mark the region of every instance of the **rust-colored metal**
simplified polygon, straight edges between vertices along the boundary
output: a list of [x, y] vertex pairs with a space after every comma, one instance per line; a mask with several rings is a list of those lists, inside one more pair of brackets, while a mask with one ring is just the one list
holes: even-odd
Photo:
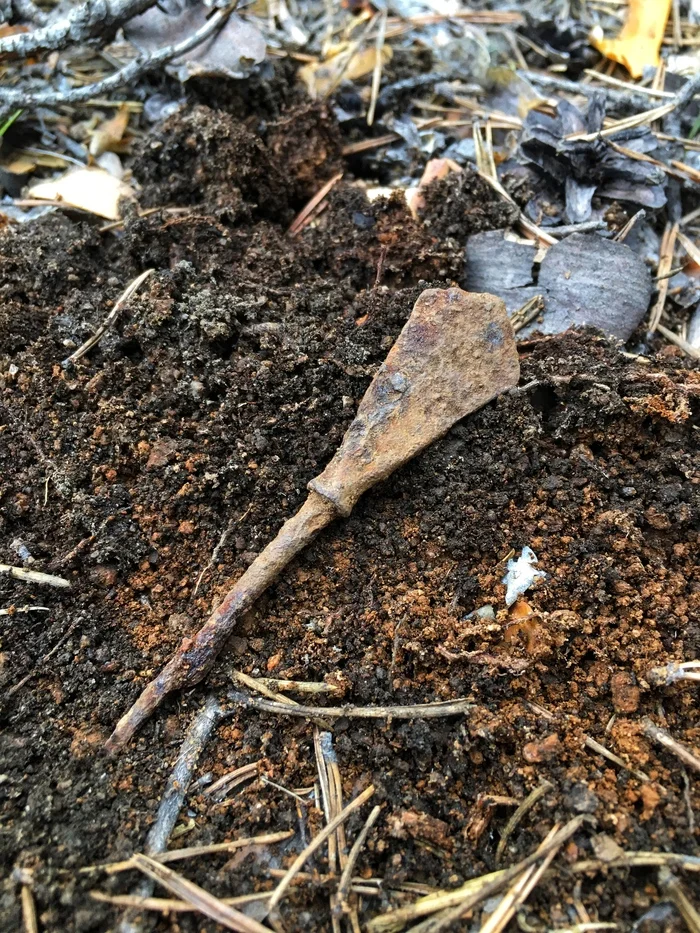
[[425, 290], [419, 297], [406, 324], [364, 396], [336, 454], [323, 472], [309, 483], [309, 496], [299, 511], [285, 523], [275, 539], [257, 557], [193, 639], [185, 639], [174, 656], [117, 725], [106, 746], [112, 754], [124, 746], [165, 697], [175, 689], [194, 685], [204, 678], [231, 633], [238, 618], [277, 577], [282, 570], [326, 525], [339, 516], [347, 517], [362, 494], [418, 454], [463, 418], [518, 382], [519, 364], [514, 337], [503, 302], [492, 295], [467, 293], [457, 288]]

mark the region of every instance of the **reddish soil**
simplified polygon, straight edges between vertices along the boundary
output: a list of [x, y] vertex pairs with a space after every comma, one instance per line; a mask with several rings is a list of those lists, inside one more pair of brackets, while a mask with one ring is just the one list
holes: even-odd
[[[555, 824], [581, 812], [591, 816], [558, 857], [523, 912], [523, 930], [573, 926], [584, 916], [628, 929], [661, 897], [655, 868], [576, 873], [574, 864], [612, 846], [697, 854], [695, 776], [643, 734], [647, 715], [692, 749], [700, 749], [700, 722], [694, 685], [651, 686], [650, 667], [699, 656], [700, 580], [697, 563], [700, 522], [700, 374], [673, 348], [639, 363], [593, 332], [522, 342], [522, 385], [538, 384], [494, 401], [361, 501], [351, 518], [331, 526], [246, 616], [205, 685], [168, 701], [121, 758], [106, 759], [101, 746], [116, 722], [183, 637], [195, 631], [229, 586], [304, 499], [306, 483], [329, 461], [370, 380], [423, 288], [461, 280], [464, 235], [506, 224], [509, 212], [474, 179], [444, 187], [455, 203], [429, 197], [424, 224], [411, 219], [400, 199], [370, 203], [348, 176], [335, 187], [317, 224], [293, 238], [285, 232], [298, 209], [343, 165], [339, 132], [323, 109], [269, 96], [264, 123], [239, 99], [194, 108], [145, 141], [133, 167], [143, 207], [176, 205], [185, 211], [129, 215], [122, 231], [100, 232], [99, 224], [68, 212], [0, 235], [0, 532], [2, 562], [21, 565], [18, 540], [30, 551], [34, 569], [66, 576], [72, 587], [61, 591], [0, 576], [0, 608], [35, 604], [50, 610], [1, 616], [0, 850], [4, 868], [0, 928], [22, 927], [15, 867], [30, 870], [42, 931], [115, 930], [123, 910], [91, 900], [89, 890], [128, 893], [138, 877], [79, 874], [80, 867], [140, 851], [186, 728], [209, 691], [228, 704], [229, 672], [336, 683], [346, 704], [409, 704], [466, 697], [475, 705], [469, 714], [425, 722], [338, 720], [332, 734], [346, 802], [372, 781], [382, 812], [359, 858], [358, 875], [384, 880], [383, 890], [358, 902], [361, 922], [411, 900], [405, 882], [446, 889], [495, 868], [495, 850], [513, 807], [491, 801], [490, 795], [522, 799], [545, 778], [554, 786], [511, 836], [503, 860], [508, 865], [530, 853]], [[288, 843], [178, 863], [181, 872], [222, 898], [272, 888], [271, 869], [286, 867], [323, 821], [312, 803], [305, 809], [273, 785], [253, 780], [217, 804], [194, 787], [180, 821], [188, 830], [173, 846], [202, 844], [286, 829], [296, 831]], [[249, 762], [285, 788], [310, 787], [317, 778], [311, 723], [238, 707], [211, 739], [195, 774], [219, 776]], [[330, 930], [329, 887], [320, 882], [295, 887], [281, 906], [286, 931]], [[528, 544], [548, 576], [527, 594], [529, 611], [517, 618], [504, 608], [504, 560]], [[156, 270], [117, 325], [86, 358], [66, 370], [60, 362], [95, 329], [130, 279], [149, 266]], [[147, 929], [194, 931], [217, 928], [199, 915], [148, 916]], [[583, 745], [589, 735], [630, 766], [617, 766]], [[672, 928], [674, 916], [652, 914], [642, 929]], [[368, 806], [345, 826], [352, 842]], [[325, 848], [309, 867], [324, 875]], [[469, 615], [488, 604], [494, 619]], [[700, 895], [694, 874], [682, 881]]]

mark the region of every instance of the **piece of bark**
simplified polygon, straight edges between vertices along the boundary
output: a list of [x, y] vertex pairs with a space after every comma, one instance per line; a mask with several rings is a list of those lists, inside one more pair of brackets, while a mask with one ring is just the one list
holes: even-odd
[[540, 294], [540, 290], [534, 285], [533, 268], [536, 247], [505, 239], [502, 230], [474, 234], [468, 238], [465, 253], [466, 262], [465, 287], [468, 291], [493, 293], [504, 301], [509, 316], [513, 315], [529, 298]]
[[550, 248], [541, 264], [538, 284], [545, 298], [545, 309], [542, 322], [530, 327], [546, 334], [559, 333], [571, 327], [590, 325], [622, 340], [628, 339], [647, 313], [652, 292], [651, 274], [643, 261], [626, 245], [589, 234], [573, 234]]

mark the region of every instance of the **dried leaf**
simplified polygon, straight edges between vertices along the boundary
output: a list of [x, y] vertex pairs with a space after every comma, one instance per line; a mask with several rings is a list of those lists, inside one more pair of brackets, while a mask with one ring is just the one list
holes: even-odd
[[[183, 82], [193, 77], [221, 76], [238, 79], [247, 77], [255, 64], [261, 63], [265, 59], [266, 46], [264, 38], [256, 26], [233, 14], [212, 38], [189, 51], [166, 66], [166, 71]], [[124, 28], [125, 35], [140, 51], [148, 53], [185, 40], [205, 24], [207, 9], [203, 4], [185, 8], [179, 15], [168, 15], [155, 6], [129, 21]]]
[[107, 151], [116, 151], [120, 149], [124, 135], [129, 124], [130, 110], [122, 104], [112, 119], [103, 122], [94, 132], [91, 139], [89, 149], [91, 156], [96, 157]]
[[671, 8], [671, 0], [630, 0], [627, 19], [617, 39], [605, 39], [599, 27], [594, 28], [590, 36], [591, 44], [604, 56], [625, 66], [633, 78], [642, 78], [645, 65], [659, 67], [660, 61], [659, 53]]
[[118, 220], [120, 216], [118, 207], [120, 198], [133, 196], [134, 192], [129, 186], [104, 170], [96, 168], [85, 168], [70, 171], [56, 179], [34, 185], [28, 192], [30, 197], [55, 201], [61, 201], [70, 206], [84, 210], [109, 220]]
[[[313, 98], [323, 97], [330, 93], [341, 75], [351, 81], [364, 77], [372, 72], [375, 66], [377, 50], [373, 47], [360, 50], [354, 54], [348, 64], [345, 50], [340, 51], [332, 57], [322, 62], [312, 62], [304, 66], [299, 70], [298, 75]], [[392, 49], [386, 44], [381, 50], [383, 65], [390, 61], [392, 56]]]

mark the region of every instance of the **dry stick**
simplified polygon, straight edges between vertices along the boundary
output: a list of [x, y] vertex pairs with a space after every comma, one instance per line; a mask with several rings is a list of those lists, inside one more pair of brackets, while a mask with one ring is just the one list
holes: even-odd
[[644, 722], [644, 731], [647, 736], [672, 752], [685, 764], [695, 770], [700, 772], [700, 760], [690, 750], [673, 738], [671, 734], [665, 730], [655, 725], [647, 718]]
[[589, 736], [585, 736], [584, 741], [584, 745], [596, 753], [616, 764], [629, 772], [643, 782], [647, 782], [651, 779], [645, 772], [633, 769], [621, 758]]
[[[559, 849], [551, 849], [538, 867], [534, 865], [527, 869], [523, 874], [504, 895], [497, 907], [482, 927], [480, 933], [500, 933], [505, 928], [512, 918], [516, 909], [524, 903], [551, 863]], [[560, 824], [556, 824], [539, 847], [544, 849], [560, 828]]]
[[[520, 209], [518, 222], [523, 230], [546, 245], [552, 245], [557, 243], [557, 239], [531, 221], [527, 217]], [[479, 172], [480, 177], [485, 181], [507, 201], [515, 206], [516, 202], [505, 189], [498, 180], [483, 172]]]
[[204, 792], [205, 796], [214, 796], [223, 790], [227, 792], [242, 783], [258, 775], [259, 768], [262, 762], [258, 761], [244, 765], [235, 770], [224, 775], [210, 786]]
[[39, 929], [33, 893], [29, 884], [23, 884], [21, 890], [21, 902], [24, 927], [25, 933], [39, 933]]
[[678, 853], [635, 851], [630, 851], [621, 856], [610, 861], [590, 860], [581, 860], [570, 866], [569, 870], [574, 873], [596, 872], [608, 869], [621, 868], [671, 866], [694, 872], [700, 872], [700, 857]]
[[[202, 27], [186, 39], [176, 44], [162, 48], [148, 55], [136, 59], [114, 73], [99, 81], [65, 91], [41, 91], [33, 92], [4, 87], [0, 88], [0, 108], [4, 110], [14, 107], [31, 108], [83, 102], [131, 84], [148, 72], [187, 52], [201, 43], [219, 29], [230, 15], [232, 7], [215, 12]], [[148, 7], [153, 4], [148, 0]], [[4, 40], [0, 40], [1, 47]]]
[[52, 586], [58, 588], [70, 588], [72, 583], [64, 578], [36, 571], [29, 570], [4, 564], [0, 564], [0, 574], [7, 574], [16, 579], [26, 582], [32, 582], [44, 585]]
[[517, 864], [506, 870], [497, 878], [453, 908], [444, 911], [412, 928], [412, 933], [441, 933], [449, 927], [453, 921], [460, 919], [475, 907], [500, 891], [514, 880], [526, 869], [534, 864], [551, 851], [555, 851], [575, 833], [586, 820], [586, 816], [580, 816], [573, 819], [554, 835], [546, 845], [541, 845], [537, 850]]
[[17, 614], [36, 612], [49, 612], [52, 610], [48, 607], [25, 605], [26, 606], [18, 607], [12, 606], [8, 608], [0, 609], [0, 616], [13, 616]]
[[[290, 839], [294, 834], [294, 830], [288, 830], [251, 837], [244, 837], [232, 841], [165, 851], [158, 853], [150, 853], [153, 859], [164, 864], [206, 855], [231, 852], [238, 849], [261, 845], [268, 845]], [[130, 858], [121, 861], [88, 866], [81, 868], [80, 873], [93, 874], [97, 872], [103, 872], [110, 875], [134, 869], [134, 861]]]
[[233, 670], [231, 674], [232, 679], [236, 680], [250, 689], [257, 692], [275, 702], [290, 706], [298, 705], [295, 701], [274, 691], [259, 679], [251, 677], [242, 672]]
[[296, 235], [301, 231], [314, 211], [326, 197], [332, 189], [343, 177], [343, 171], [335, 175], [326, 183], [322, 187], [309, 201], [294, 219], [288, 230], [288, 235]]
[[396, 933], [401, 930], [411, 921], [435, 913], [439, 910], [453, 906], [464, 901], [467, 895], [475, 893], [487, 884], [505, 874], [505, 870], [500, 870], [486, 875], [471, 879], [457, 889], [427, 894], [412, 904], [396, 909], [372, 919], [368, 924], [368, 930], [372, 933]]
[[317, 719], [351, 718], [370, 719], [396, 719], [407, 720], [441, 718], [469, 713], [474, 707], [474, 702], [461, 698], [456, 700], [403, 706], [369, 707], [354, 706], [326, 707], [313, 707], [301, 705], [289, 706], [255, 697], [251, 697], [235, 692], [231, 692], [229, 698], [245, 706], [263, 711], [304, 718]]
[[261, 677], [251, 678], [257, 689], [266, 687], [277, 695], [287, 692], [293, 692], [313, 695], [329, 693], [334, 694], [342, 693], [342, 687], [336, 684], [324, 682], [298, 681]]
[[[314, 750], [321, 791], [321, 796], [326, 824], [330, 823], [342, 809], [335, 811], [331, 795], [330, 778], [327, 765], [328, 745], [332, 749], [332, 736], [328, 731], [321, 732], [317, 726], [314, 730]], [[337, 834], [332, 834], [328, 841], [328, 869], [330, 873], [335, 873], [337, 868], [336, 860], [337, 852]]]
[[[119, 907], [133, 908], [140, 911], [147, 910], [162, 912], [170, 912], [183, 913], [195, 912], [199, 909], [186, 901], [176, 899], [152, 897], [140, 897], [136, 895], [112, 895], [94, 889], [88, 893], [93, 900]], [[269, 899], [270, 893], [260, 893], [220, 899], [222, 903], [228, 906], [238, 906]]]
[[[176, 761], [167, 783], [155, 820], [146, 838], [145, 849], [148, 856], [164, 854], [170, 836], [179, 816], [192, 776], [200, 755], [211, 733], [223, 715], [219, 702], [211, 696], [206, 699], [202, 709], [194, 718], [186, 734]], [[120, 923], [120, 933], [129, 933], [138, 929], [132, 916], [128, 915]], [[151, 881], [143, 881], [135, 893], [146, 898], [153, 894], [153, 885]]]
[[336, 518], [349, 516], [360, 497], [447, 432], [455, 423], [519, 382], [518, 353], [503, 301], [493, 296], [467, 293], [456, 288], [426, 290], [420, 295], [403, 330], [367, 390], [335, 456], [321, 474], [309, 482], [309, 495], [299, 511], [285, 523], [274, 540], [258, 555], [193, 639], [184, 639], [175, 655], [118, 723], [106, 746], [112, 754], [121, 749], [171, 691], [198, 683], [207, 674], [233, 630], [239, 615], [252, 605], [296, 555]]
[[379, 25], [375, 42], [375, 61], [372, 78], [370, 102], [367, 114], [366, 121], [368, 126], [373, 125], [377, 100], [380, 88], [383, 60], [383, 50], [385, 41], [388, 10], [385, 9], [380, 18]]
[[668, 686], [680, 680], [691, 680], [695, 681], [700, 680], [700, 672], [696, 669], [700, 668], [700, 661], [696, 660], [687, 662], [670, 662], [664, 665], [652, 668], [646, 673], [645, 678], [650, 685], [655, 686]]
[[652, 333], [657, 329], [663, 312], [669, 285], [669, 279], [667, 275], [672, 266], [676, 240], [679, 228], [678, 223], [667, 222], [661, 241], [658, 265], [658, 276], [660, 280], [657, 299], [652, 309], [650, 318], [649, 329]]
[[201, 913], [225, 927], [238, 933], [271, 933], [268, 928], [218, 899], [202, 888], [186, 879], [160, 863], [141, 854], [133, 856], [135, 866], [149, 878], [159, 883], [172, 893], [191, 904]]
[[[99, 902], [111, 904], [119, 907], [134, 908], [141, 911], [146, 910], [183, 913], [197, 912], [198, 908], [185, 901], [176, 899], [153, 897], [141, 897], [129, 894], [121, 895], [110, 894], [97, 890], [93, 890], [88, 893], [92, 899]], [[225, 898], [220, 898], [221, 903], [231, 906], [238, 906], [268, 900], [272, 892], [268, 891]], [[351, 891], [368, 895], [379, 896], [381, 892], [380, 888], [374, 889], [369, 889], [356, 883], [357, 879], [351, 887]], [[306, 883], [315, 879], [301, 873], [296, 876], [295, 883]]]
[[507, 822], [497, 848], [495, 858], [496, 865], [500, 862], [503, 856], [509, 838], [525, 816], [537, 803], [540, 799], [553, 789], [553, 785], [549, 781], [545, 781], [536, 787], [518, 807]]
[[153, 273], [154, 269], [148, 269], [142, 273], [131, 282], [122, 293], [105, 319], [98, 327], [94, 334], [66, 359], [62, 363], [63, 368], [67, 367], [81, 358], [93, 347], [97, 344], [105, 333], [113, 326], [122, 307], [137, 290], [146, 279]]
[[31, 32], [7, 36], [0, 40], [0, 55], [12, 55], [26, 58], [39, 51], [61, 50], [71, 44], [80, 44], [89, 39], [104, 38], [113, 33], [128, 20], [142, 13], [154, 5], [155, 0], [88, 0], [79, 6], [73, 7], [66, 17]]
[[296, 858], [274, 891], [268, 906], [268, 914], [274, 911], [297, 873], [308, 859], [337, 829], [356, 810], [369, 800], [375, 791], [374, 785], [370, 786], [346, 806], [309, 844]]
[[679, 347], [690, 357], [696, 359], [700, 359], [700, 350], [694, 347], [687, 341], [661, 323], [657, 323], [656, 330], [660, 333], [667, 339]]
[[681, 915], [691, 933], [700, 933], [700, 915], [679, 880], [666, 865], [659, 869], [658, 875], [659, 885], [663, 893], [669, 897]]
[[351, 910], [348, 899], [351, 888], [352, 874], [361, 850], [372, 827], [381, 813], [381, 807], [377, 804], [371, 812], [350, 851], [338, 885], [337, 899], [343, 912], [347, 913]]

